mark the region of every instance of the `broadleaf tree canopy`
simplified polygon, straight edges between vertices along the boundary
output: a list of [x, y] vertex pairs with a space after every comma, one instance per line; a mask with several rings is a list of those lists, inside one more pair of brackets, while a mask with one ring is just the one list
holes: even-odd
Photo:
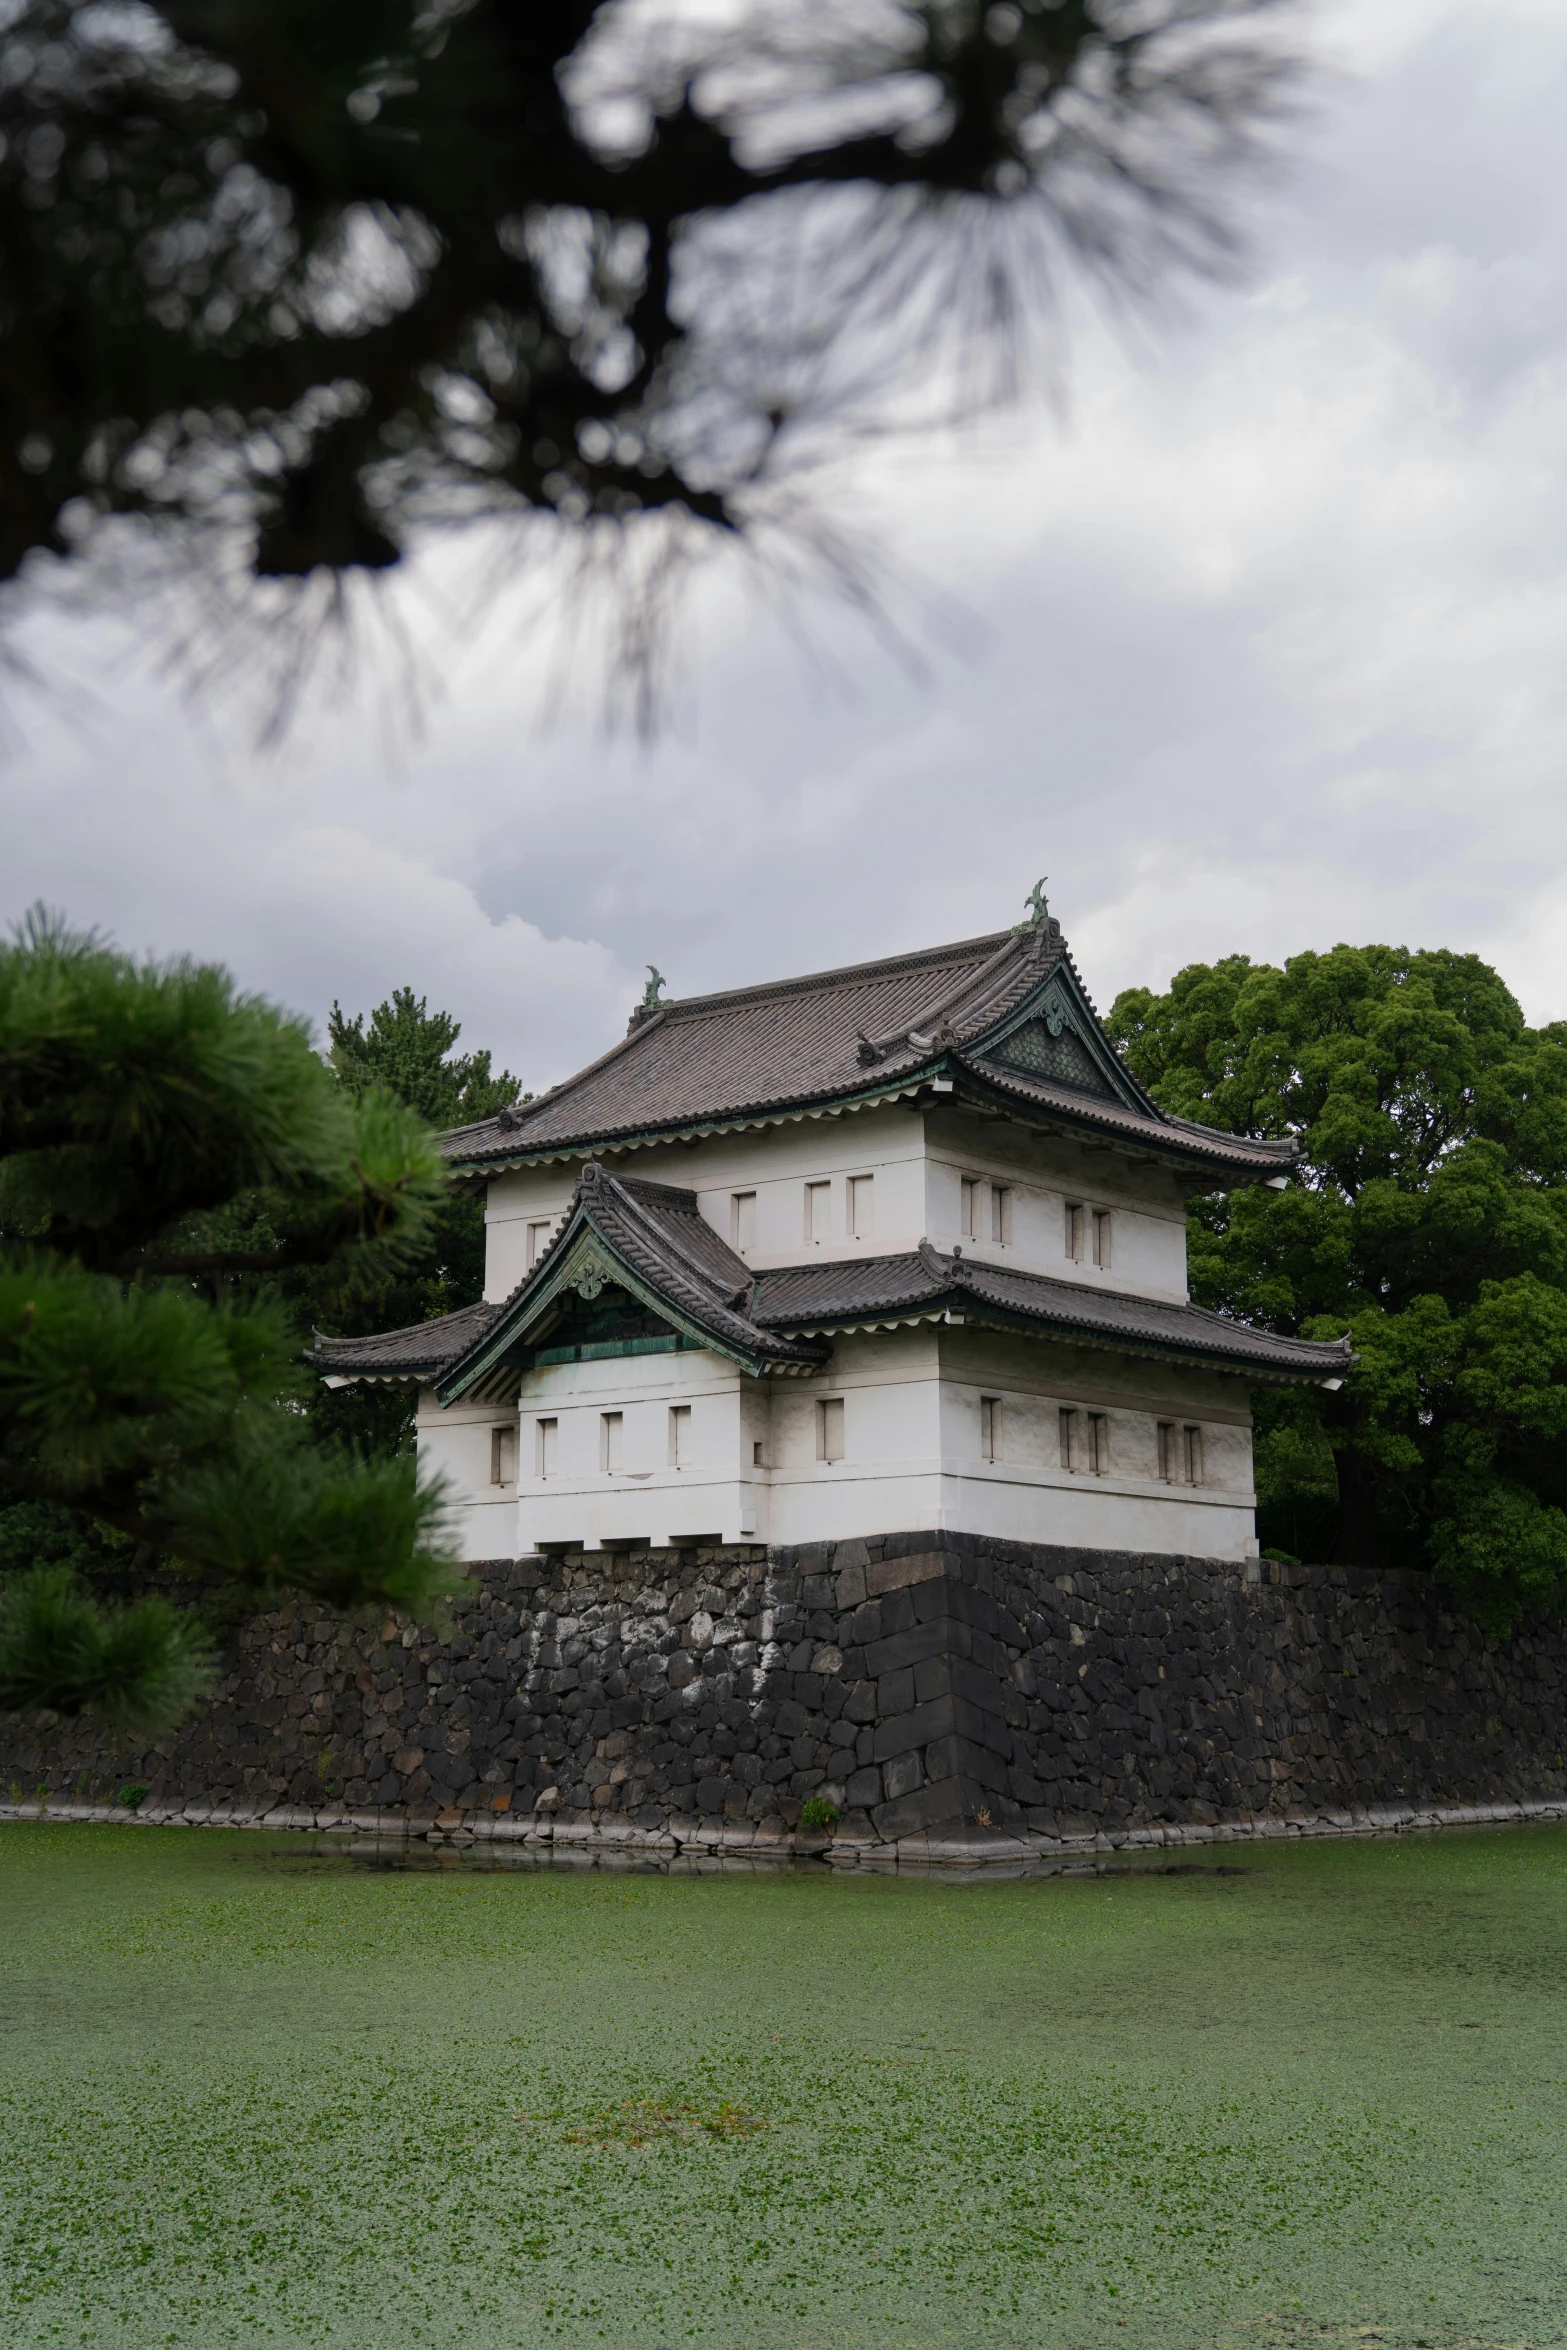
[[1473, 954], [1342, 945], [1268, 967], [1238, 956], [1181, 970], [1165, 993], [1132, 989], [1117, 998], [1109, 1022], [1131, 1065], [1165, 1109], [1250, 1135], [1298, 1137], [1304, 1158], [1288, 1189], [1198, 1200], [1190, 1214], [1193, 1295], [1281, 1332], [1354, 1338], [1359, 1358], [1341, 1393], [1258, 1400], [1258, 1473], [1262, 1537], [1293, 1553], [1430, 1568], [1447, 1577], [1481, 1618], [1505, 1627], [1527, 1606], [1567, 1604], [1567, 1022], [1532, 1030], [1499, 975]]

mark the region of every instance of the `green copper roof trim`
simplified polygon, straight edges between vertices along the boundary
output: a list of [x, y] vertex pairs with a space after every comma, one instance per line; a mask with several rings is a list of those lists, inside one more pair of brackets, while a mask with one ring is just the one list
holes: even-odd
[[[1162, 1122], [1162, 1113], [1115, 1053], [1074, 970], [1063, 961], [991, 1030], [959, 1047], [965, 1057], [980, 1058], [996, 1055], [1019, 1030], [1042, 1018], [1051, 1037], [1069, 1033], [1083, 1050], [1113, 1098], [1132, 1113]], [[1026, 1068], [1014, 1071], [1027, 1077]]]
[[482, 1338], [443, 1380], [434, 1381], [434, 1393], [444, 1409], [503, 1366], [507, 1353], [520, 1337], [568, 1288], [591, 1300], [609, 1283], [622, 1288], [702, 1350], [721, 1354], [757, 1377], [768, 1367], [765, 1358], [754, 1357], [719, 1339], [650, 1286], [605, 1239], [585, 1209], [579, 1206], [574, 1229], [553, 1245], [551, 1256], [560, 1255], [542, 1286], [527, 1297], [526, 1312], [503, 1311]]

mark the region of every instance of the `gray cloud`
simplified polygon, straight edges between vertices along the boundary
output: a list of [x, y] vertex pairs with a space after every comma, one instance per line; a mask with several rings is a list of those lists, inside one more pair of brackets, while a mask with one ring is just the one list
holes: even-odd
[[[847, 696], [797, 653], [733, 567], [711, 566], [693, 588], [676, 722], [650, 754], [575, 718], [546, 733], [535, 724], [543, 660], [500, 611], [455, 669], [425, 738], [394, 760], [363, 710], [319, 713], [271, 763], [201, 733], [134, 670], [108, 679], [114, 719], [74, 735], [45, 711], [0, 775], [7, 911], [41, 894], [143, 946], [223, 954], [244, 979], [320, 1016], [335, 994], [356, 1009], [410, 980], [537, 1083], [549, 1082], [615, 1036], [650, 958], [682, 993], [983, 930], [1013, 918], [1040, 870], [1098, 995], [1234, 947], [1262, 956], [1367, 936], [1478, 948], [1498, 963], [1538, 1018], [1567, 1009], [1567, 944], [1556, 912], [1567, 855], [1562, 648], [1567, 641], [1567, 170], [1559, 136], [1567, 15], [1540, 4], [1487, 13], [1365, 0], [1326, 23], [1349, 68], [1291, 188], [1258, 209], [1259, 275], [1153, 351], [1132, 352], [1092, 321], [1075, 330], [1071, 413], [1063, 427], [1005, 419], [956, 443], [884, 451], [858, 469], [854, 494], [893, 552], [905, 611], [928, 610], [929, 681], [914, 685], [843, 615], [817, 608], [813, 622], [854, 684]], [[977, 623], [953, 638], [951, 598]]]

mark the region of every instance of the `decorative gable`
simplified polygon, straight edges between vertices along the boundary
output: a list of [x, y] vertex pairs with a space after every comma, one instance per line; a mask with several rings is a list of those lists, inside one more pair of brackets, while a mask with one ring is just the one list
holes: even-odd
[[988, 1057], [1004, 1066], [1044, 1077], [1053, 1083], [1103, 1098], [1116, 1098], [1114, 1089], [1108, 1084], [1078, 1036], [1053, 1012], [1051, 1016], [1031, 1019], [1013, 1033]]
[[1145, 1116], [1159, 1116], [1155, 1107], [1115, 1053], [1071, 964], [1062, 962], [991, 1035], [970, 1048], [974, 1061], [1029, 1075], [1064, 1089], [1121, 1105]]

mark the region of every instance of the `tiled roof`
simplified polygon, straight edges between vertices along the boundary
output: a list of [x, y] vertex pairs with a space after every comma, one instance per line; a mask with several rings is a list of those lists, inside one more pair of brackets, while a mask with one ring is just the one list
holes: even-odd
[[755, 1320], [770, 1328], [813, 1332], [936, 1309], [1037, 1328], [1042, 1335], [1126, 1348], [1129, 1352], [1201, 1360], [1271, 1379], [1317, 1379], [1342, 1375], [1353, 1356], [1349, 1340], [1322, 1343], [1277, 1336], [1191, 1304], [1168, 1303], [942, 1253], [926, 1241], [910, 1254], [780, 1268], [759, 1275], [751, 1308]]
[[1191, 1305], [1178, 1305], [944, 1254], [926, 1242], [907, 1254], [752, 1271], [699, 1213], [695, 1192], [618, 1174], [588, 1163], [560, 1234], [510, 1298], [376, 1339], [318, 1340], [314, 1359], [323, 1370], [346, 1375], [434, 1379], [444, 1402], [479, 1388], [538, 1331], [545, 1336], [567, 1291], [622, 1279], [676, 1327], [753, 1370], [808, 1369], [828, 1359], [832, 1332], [910, 1316], [951, 1314], [1136, 1354], [1204, 1363], [1264, 1380], [1308, 1380], [1341, 1375], [1352, 1357], [1348, 1341], [1323, 1344], [1275, 1336]]
[[825, 1341], [762, 1328], [744, 1311], [753, 1286], [751, 1270], [699, 1213], [695, 1192], [615, 1173], [590, 1160], [581, 1173], [571, 1207], [559, 1232], [531, 1272], [487, 1321], [464, 1355], [446, 1366], [439, 1386], [443, 1403], [482, 1386], [508, 1358], [545, 1336], [569, 1290], [620, 1279], [683, 1333], [759, 1372], [773, 1367], [812, 1367], [831, 1352]]
[[324, 1372], [360, 1377], [431, 1378], [461, 1356], [493, 1320], [501, 1308], [493, 1302], [481, 1301], [450, 1314], [399, 1330], [368, 1337], [340, 1338], [316, 1333], [310, 1359]]
[[1294, 1138], [1271, 1140], [1237, 1136], [1159, 1113], [1157, 1123], [1116, 1101], [1091, 1096], [1005, 1066], [985, 1056], [954, 1055], [954, 1064], [1004, 1095], [1046, 1113], [1123, 1137], [1178, 1151], [1187, 1148], [1203, 1159], [1249, 1172], [1285, 1173], [1299, 1156]]
[[[1139, 1139], [1177, 1160], [1238, 1177], [1263, 1175], [1294, 1159], [1293, 1143], [1257, 1143], [1165, 1117], [1110, 1048], [1055, 920], [889, 959], [663, 1005], [634, 1017], [628, 1035], [598, 1061], [537, 1099], [447, 1135], [443, 1144], [455, 1168], [485, 1169], [541, 1155], [597, 1150], [613, 1144], [859, 1098], [946, 1070], [1073, 1122]], [[996, 1034], [1056, 972], [1069, 990], [1101, 1070], [1088, 1091], [1043, 1081], [976, 1055], [1008, 1047]]]
[[[614, 1173], [591, 1162], [582, 1170], [574, 1211], [533, 1278], [541, 1288], [547, 1265], [566, 1253], [578, 1215], [662, 1301], [746, 1355], [763, 1359], [803, 1362], [822, 1359], [824, 1348], [762, 1328], [746, 1311], [754, 1284], [751, 1269], [700, 1214], [694, 1191]], [[516, 1292], [517, 1303], [526, 1300], [529, 1283]]]

